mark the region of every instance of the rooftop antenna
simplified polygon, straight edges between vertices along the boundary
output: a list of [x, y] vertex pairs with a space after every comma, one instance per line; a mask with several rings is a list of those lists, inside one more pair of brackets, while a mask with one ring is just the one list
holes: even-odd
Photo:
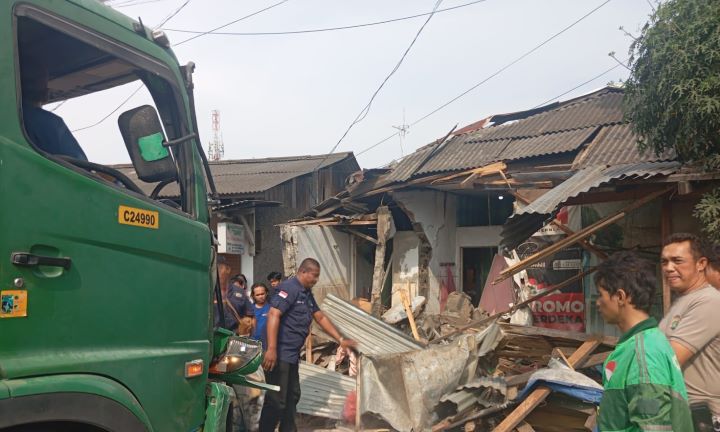
[[397, 126], [391, 126], [394, 128], [398, 130], [399, 139], [400, 145], [401, 157], [404, 157], [403, 142], [405, 137], [409, 132], [410, 125], [407, 124], [405, 118], [405, 109], [403, 109], [403, 120], [401, 125]]
[[222, 135], [220, 129], [220, 114], [219, 110], [212, 110], [212, 125], [213, 137], [211, 141], [210, 140], [208, 155], [210, 161], [217, 161], [221, 160], [224, 156], [224, 144], [222, 139]]

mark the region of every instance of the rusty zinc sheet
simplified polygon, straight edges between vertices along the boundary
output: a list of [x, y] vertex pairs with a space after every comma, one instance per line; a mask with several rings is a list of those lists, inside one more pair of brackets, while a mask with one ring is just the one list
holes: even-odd
[[343, 410], [348, 394], [356, 389], [356, 379], [324, 368], [301, 361], [299, 365], [299, 372], [301, 392], [301, 397], [296, 409], [300, 413], [320, 417], [341, 420]]
[[680, 163], [672, 161], [670, 162], [644, 162], [607, 167], [603, 165], [584, 168], [576, 173], [570, 178], [554, 188], [530, 204], [518, 211], [508, 219], [503, 228], [501, 235], [505, 246], [511, 249], [527, 239], [553, 217], [562, 206], [571, 198], [576, 197], [593, 189], [614, 180], [631, 179], [645, 179], [657, 176], [666, 176], [678, 171]]
[[332, 294], [328, 294], [323, 301], [321, 309], [327, 315], [342, 334], [357, 341], [359, 345], [357, 350], [364, 354], [378, 355], [383, 354], [400, 353], [423, 349], [423, 346], [396, 329]]

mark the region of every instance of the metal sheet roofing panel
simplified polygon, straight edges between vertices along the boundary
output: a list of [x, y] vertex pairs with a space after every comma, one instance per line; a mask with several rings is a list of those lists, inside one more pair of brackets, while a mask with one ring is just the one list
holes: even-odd
[[670, 175], [679, 169], [681, 163], [673, 162], [645, 162], [607, 167], [603, 165], [584, 168], [567, 180], [554, 188], [530, 204], [518, 211], [508, 219], [503, 228], [501, 235], [505, 246], [512, 249], [531, 236], [556, 214], [559, 209], [571, 198], [578, 196], [611, 181], [633, 178], [641, 179], [661, 175]]
[[400, 160], [398, 164], [393, 168], [391, 172], [384, 176], [384, 179], [389, 183], [406, 181], [410, 179], [423, 164], [433, 150], [437, 148], [437, 145], [423, 147]]
[[320, 417], [342, 420], [343, 410], [348, 394], [356, 389], [356, 379], [321, 367], [304, 362], [299, 362], [299, 372], [301, 392], [301, 397], [297, 407], [297, 412]]
[[667, 152], [661, 155], [655, 155], [650, 149], [641, 153], [637, 146], [638, 138], [633, 132], [630, 124], [625, 123], [614, 125], [604, 126], [593, 140], [583, 152], [579, 154], [573, 165], [574, 168], [584, 168], [589, 166], [602, 165], [612, 165], [642, 162], [648, 162], [670, 160], [675, 158], [674, 152]]
[[[231, 195], [263, 192], [271, 188], [294, 178], [311, 173], [317, 168], [321, 169], [352, 157], [351, 151], [326, 155], [303, 156], [237, 160], [217, 161], [209, 163], [218, 193], [222, 195]], [[131, 164], [114, 166], [132, 179], [142, 189], [147, 193], [151, 192], [155, 185], [145, 183], [139, 180]], [[176, 184], [171, 184], [164, 188], [161, 195], [165, 197], [172, 197], [179, 196], [179, 190]]]
[[534, 137], [522, 139], [514, 139], [510, 143], [499, 156], [499, 160], [515, 160], [529, 157], [561, 153], [577, 150], [595, 131], [597, 127], [588, 127], [588, 128], [545, 134]]
[[444, 147], [418, 170], [416, 174], [424, 174], [437, 172], [472, 169], [483, 166], [498, 160], [498, 156], [505, 148], [510, 143], [510, 139], [493, 141], [478, 141], [471, 135], [466, 135], [462, 136], [456, 136], [446, 143]]
[[396, 329], [332, 294], [328, 294], [324, 299], [321, 309], [329, 317], [340, 332], [358, 342], [358, 351], [364, 354], [383, 354], [400, 353], [423, 349], [423, 346]]
[[540, 113], [527, 118], [484, 129], [478, 132], [478, 138], [484, 140], [490, 140], [508, 138], [517, 138], [537, 136], [541, 134], [618, 123], [622, 122], [624, 117], [622, 106], [623, 92], [617, 89], [606, 89], [568, 104], [561, 105], [556, 109]]

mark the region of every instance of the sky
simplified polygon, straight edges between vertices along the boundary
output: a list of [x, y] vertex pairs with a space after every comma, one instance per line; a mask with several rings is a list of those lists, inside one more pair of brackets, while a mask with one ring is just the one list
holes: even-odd
[[[225, 160], [322, 154], [334, 151], [354, 151], [362, 168], [382, 167], [445, 135], [456, 125], [461, 127], [491, 115], [528, 109], [549, 101], [613, 67], [619, 67], [560, 98], [566, 100], [627, 78], [628, 70], [607, 54], [614, 51], [618, 59], [625, 62], [630, 44], [652, 12], [652, 0], [487, 0], [432, 15], [397, 70], [376, 96], [367, 115], [339, 140], [401, 58], [429, 17], [425, 16], [385, 24], [344, 30], [288, 35], [205, 35], [173, 48], [180, 63], [196, 62], [195, 82], [197, 114], [201, 139], [206, 152], [212, 137], [211, 110], [219, 110]], [[356, 25], [432, 12], [438, 0], [285, 0], [191, 0], [162, 27], [174, 45], [193, 35], [176, 30], [206, 31], [279, 3], [274, 7], [218, 31], [243, 33], [282, 32]], [[149, 102], [149, 96], [142, 91], [97, 126], [73, 132], [91, 160], [101, 163], [125, 163], [130, 161], [116, 125], [119, 113]], [[56, 111], [75, 130], [103, 119], [136, 89], [136, 82], [62, 104]], [[187, 0], [111, 0], [108, 4], [154, 28]], [[513, 65], [494, 76], [501, 69], [601, 5], [595, 12]], [[483, 84], [425, 119], [418, 120], [484, 80]], [[439, 9], [468, 4], [474, 0], [441, 0]], [[410, 125], [404, 137], [397, 135], [369, 150], [375, 144], [397, 132], [402, 125]]]

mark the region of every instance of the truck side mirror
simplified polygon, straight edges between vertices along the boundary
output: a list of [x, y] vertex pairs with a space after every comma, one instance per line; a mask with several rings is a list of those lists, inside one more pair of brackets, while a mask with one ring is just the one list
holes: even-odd
[[118, 117], [118, 124], [133, 165], [138, 177], [145, 182], [151, 183], [165, 181], [177, 180], [177, 169], [168, 149], [162, 127], [156, 110], [151, 105], [144, 105], [125, 112]]

